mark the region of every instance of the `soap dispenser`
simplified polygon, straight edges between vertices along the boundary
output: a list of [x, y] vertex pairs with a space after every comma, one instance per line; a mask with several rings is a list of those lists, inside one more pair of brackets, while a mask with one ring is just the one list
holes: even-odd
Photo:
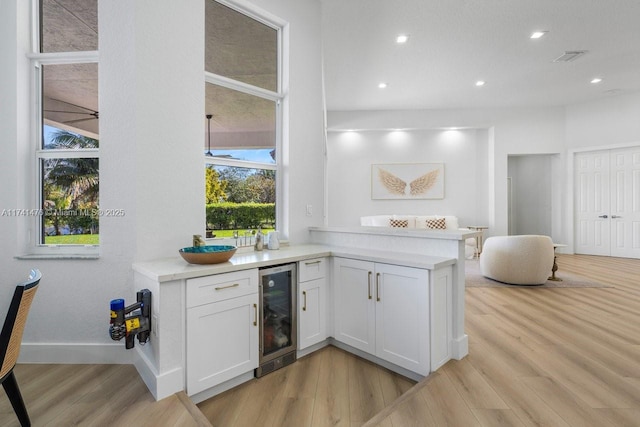
[[273, 250], [278, 250], [280, 246], [279, 242], [278, 233], [277, 231], [272, 231], [268, 233], [268, 249]]

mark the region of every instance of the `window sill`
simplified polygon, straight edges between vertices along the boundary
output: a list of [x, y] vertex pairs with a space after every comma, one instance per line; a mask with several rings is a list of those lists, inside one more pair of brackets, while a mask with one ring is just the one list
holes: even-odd
[[16, 256], [13, 258], [20, 260], [66, 260], [64, 259], [73, 260], [96, 260], [100, 258], [100, 254], [87, 254], [83, 255], [79, 254], [25, 254], [23, 255]]

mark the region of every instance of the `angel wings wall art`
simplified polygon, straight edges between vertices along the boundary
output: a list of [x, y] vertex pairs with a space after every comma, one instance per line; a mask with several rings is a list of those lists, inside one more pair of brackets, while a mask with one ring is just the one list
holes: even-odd
[[371, 172], [372, 188], [372, 199], [440, 199], [444, 198], [444, 163], [424, 163], [422, 164], [373, 164]]

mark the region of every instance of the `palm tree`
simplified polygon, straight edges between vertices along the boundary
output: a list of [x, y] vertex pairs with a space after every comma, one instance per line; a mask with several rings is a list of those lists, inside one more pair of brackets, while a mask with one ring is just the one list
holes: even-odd
[[[44, 178], [43, 182], [44, 202], [44, 208], [51, 210], [46, 215], [46, 219], [52, 224], [56, 235], [60, 235], [60, 226], [64, 224], [71, 226], [68, 222], [69, 218], [65, 219], [58, 216], [58, 211], [66, 209], [76, 210], [82, 208], [89, 209], [98, 207], [99, 185], [99, 163], [97, 158], [57, 158], [44, 160], [43, 168]], [[99, 144], [98, 140], [63, 130], [59, 130], [52, 134], [50, 142], [46, 144], [45, 149], [63, 149], [70, 150], [79, 149], [98, 148]], [[94, 227], [94, 222], [90, 220], [93, 233]]]
[[[69, 208], [76, 209], [81, 205], [97, 205], [99, 191], [98, 158], [64, 158], [62, 159], [53, 159], [45, 161], [45, 174], [44, 178], [45, 188], [48, 183], [65, 190], [65, 196], [69, 198], [70, 202]], [[75, 149], [98, 148], [98, 140], [62, 130], [58, 130], [52, 135], [51, 142], [45, 148], [52, 149]]]

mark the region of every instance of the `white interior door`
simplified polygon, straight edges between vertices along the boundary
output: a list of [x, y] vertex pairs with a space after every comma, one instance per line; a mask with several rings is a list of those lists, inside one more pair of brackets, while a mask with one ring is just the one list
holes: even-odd
[[601, 255], [610, 255], [610, 226], [609, 211], [610, 207], [609, 158], [609, 150], [580, 153], [576, 154], [574, 165], [575, 169], [576, 200], [575, 207], [576, 219], [575, 223], [576, 231], [575, 252], [580, 254]]
[[635, 258], [640, 258], [640, 146], [626, 149], [596, 151], [576, 154], [575, 167], [576, 202], [575, 207], [576, 223], [576, 253]]
[[640, 146], [628, 149], [615, 150], [611, 151], [611, 209], [611, 255], [617, 257], [640, 258]]

